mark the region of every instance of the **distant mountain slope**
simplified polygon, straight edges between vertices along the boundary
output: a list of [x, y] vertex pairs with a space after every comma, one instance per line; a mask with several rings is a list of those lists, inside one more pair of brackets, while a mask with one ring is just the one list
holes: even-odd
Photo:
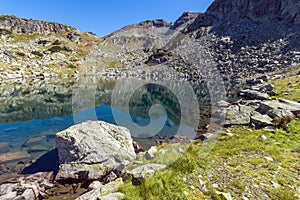
[[29, 19], [31, 20], [19, 18], [15, 16], [9, 15], [3, 16], [5, 15], [0, 15], [0, 28], [4, 29], [8, 29], [13, 32], [16, 33], [33, 33], [42, 34], [57, 33], [61, 33], [71, 29], [75, 30], [72, 27], [58, 23], [35, 20]]
[[[31, 73], [35, 76], [41, 75], [75, 76], [79, 74], [122, 75], [161, 74], [159, 66], [167, 66], [163, 73], [170, 73], [171, 69], [175, 69], [181, 76], [196, 79], [203, 77], [203, 73], [207, 70], [205, 64], [205, 60], [213, 60], [216, 67], [225, 80], [230, 80], [234, 83], [248, 77], [277, 71], [300, 63], [300, 3], [296, 0], [272, 0], [268, 1], [260, 0], [215, 0], [205, 13], [185, 12], [173, 24], [161, 19], [149, 20], [127, 26], [104, 37], [100, 38], [88, 33], [82, 33], [74, 28], [57, 23], [21, 19], [11, 16], [0, 16], [0, 69], [1, 73], [0, 79], [28, 77]], [[207, 55], [200, 58], [201, 52]], [[198, 56], [197, 60], [192, 56]]]

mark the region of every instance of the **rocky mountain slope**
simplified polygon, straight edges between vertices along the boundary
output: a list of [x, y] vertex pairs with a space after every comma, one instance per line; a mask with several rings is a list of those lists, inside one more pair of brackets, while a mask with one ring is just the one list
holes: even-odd
[[[140, 23], [127, 26], [100, 39], [90, 33], [82, 33], [71, 27], [57, 23], [20, 19], [13, 16], [0, 16], [1, 48], [0, 52], [1, 64], [1, 79], [7, 79], [34, 76], [77, 76], [76, 74], [98, 74], [112, 75], [121, 74], [126, 76], [134, 74], [148, 74], [157, 75], [163, 72], [167, 74], [175, 68], [179, 76], [196, 79], [204, 75], [207, 70], [204, 63], [208, 61], [214, 61], [214, 65], [225, 80], [232, 80], [240, 82], [242, 78], [276, 71], [300, 63], [300, 37], [298, 33], [300, 29], [299, 11], [300, 7], [299, 2], [291, 0], [287, 1], [279, 0], [266, 1], [232, 0], [215, 0], [205, 13], [184, 12], [173, 24], [160, 19], [144, 21]], [[162, 70], [161, 65], [168, 66]], [[192, 57], [198, 56], [198, 60]]]
[[21, 19], [14, 16], [8, 16], [0, 15], [0, 80], [17, 79], [27, 77], [60, 77], [75, 76], [77, 72], [77, 68], [81, 63], [82, 59], [87, 55], [91, 48], [93, 42], [99, 41], [100, 39], [89, 33], [80, 33], [77, 29], [58, 23]]
[[[299, 13], [300, 6], [299, 2], [274, 0], [270, 1], [247, 1], [229, 0], [225, 1], [217, 0], [207, 9], [206, 13], [185, 13], [174, 23], [169, 24], [162, 20], [147, 21], [137, 24], [128, 26], [113, 33], [105, 37], [103, 42], [97, 47], [96, 54], [107, 61], [112, 60], [126, 71], [135, 68], [138, 74], [142, 74], [142, 71], [147, 71], [160, 68], [155, 66], [166, 65], [178, 71], [180, 76], [192, 78], [197, 74], [196, 78], [202, 75], [205, 70], [203, 63], [208, 60], [213, 60], [217, 68], [225, 80], [232, 80], [240, 82], [243, 78], [277, 71], [298, 64], [300, 60], [300, 54], [299, 31], [300, 27], [299, 18]], [[104, 47], [114, 47], [114, 52], [108, 52]], [[200, 50], [205, 52], [205, 56], [196, 55]], [[196, 61], [192, 56], [197, 56], [202, 61]], [[91, 61], [96, 61], [97, 59], [91, 57]], [[122, 58], [116, 60], [117, 55]]]

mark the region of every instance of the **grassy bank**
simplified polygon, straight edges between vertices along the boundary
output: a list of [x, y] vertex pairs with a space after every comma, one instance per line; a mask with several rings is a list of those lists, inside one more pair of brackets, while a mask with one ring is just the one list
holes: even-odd
[[[300, 156], [300, 120], [294, 120], [287, 125], [289, 126], [275, 130], [268, 130], [264, 129], [258, 130], [247, 127], [233, 127], [222, 131], [214, 142], [205, 144], [200, 142], [190, 145], [186, 153], [170, 165], [164, 170], [156, 173], [154, 177], [146, 180], [139, 186], [133, 185], [130, 179], [118, 190], [126, 195], [126, 199], [196, 199], [225, 199], [229, 199], [228, 194], [234, 199], [273, 199], [292, 200], [300, 198], [300, 164], [299, 160]], [[278, 94], [276, 98], [283, 98], [300, 102], [299, 75], [294, 74], [280, 80], [272, 81]], [[166, 159], [159, 155], [151, 161], [143, 161], [145, 162], [162, 163], [172, 161], [172, 156], [166, 154]], [[171, 148], [183, 148], [185, 147], [180, 146]], [[171, 147], [159, 147], [162, 149]]]
[[[299, 174], [300, 164], [298, 160], [300, 156], [300, 120], [290, 123], [287, 130], [280, 129], [272, 131], [268, 130], [257, 130], [246, 127], [235, 127], [222, 132], [217, 141], [212, 148], [203, 148], [203, 144], [194, 144], [190, 146], [186, 154], [173, 163], [166, 169], [158, 173], [153, 177], [145, 181], [139, 186], [134, 186], [129, 179], [120, 191], [126, 194], [127, 199], [222, 199], [223, 195], [218, 192], [229, 193], [235, 199], [241, 199], [245, 197], [249, 199], [297, 199], [295, 195], [300, 186], [300, 181]], [[210, 150], [205, 153], [206, 149]]]

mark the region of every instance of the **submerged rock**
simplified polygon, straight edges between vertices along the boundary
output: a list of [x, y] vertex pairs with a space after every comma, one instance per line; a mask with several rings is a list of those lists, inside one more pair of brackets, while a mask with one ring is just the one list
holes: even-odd
[[59, 160], [60, 164], [60, 168], [56, 178], [56, 180], [78, 179], [83, 180], [91, 180], [102, 178], [109, 172], [117, 168], [121, 164], [126, 164], [135, 159], [136, 155], [132, 144], [133, 142], [129, 130], [126, 128], [117, 126], [100, 121], [89, 121], [76, 125], [56, 134], [56, 144], [58, 151]]
[[16, 151], [12, 152], [8, 152], [1, 155], [0, 156], [0, 163], [4, 163], [16, 161], [22, 160], [26, 160], [30, 159], [30, 155], [25, 151]]

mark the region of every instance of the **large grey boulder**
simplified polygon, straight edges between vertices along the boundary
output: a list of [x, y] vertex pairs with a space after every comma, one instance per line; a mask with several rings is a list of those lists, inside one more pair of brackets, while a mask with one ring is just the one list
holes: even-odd
[[296, 116], [300, 114], [300, 103], [283, 99], [277, 99], [279, 100], [275, 100], [262, 102], [259, 108], [259, 111], [262, 113], [266, 113], [271, 110], [274, 109], [279, 109], [286, 110], [291, 112]]
[[253, 100], [271, 100], [271, 97], [267, 94], [259, 91], [251, 90], [250, 90], [246, 89], [248, 90], [243, 90], [238, 94], [242, 97], [246, 99]]
[[251, 111], [255, 110], [255, 109], [249, 106], [233, 105], [226, 109], [226, 114], [225, 121], [224, 125], [228, 126], [235, 125], [249, 125], [250, 123], [250, 115]]
[[279, 108], [275, 108], [275, 109], [270, 110], [267, 112], [268, 116], [270, 116], [272, 118], [278, 118], [289, 117], [294, 118], [295, 116], [291, 111], [284, 109]]
[[121, 164], [126, 164], [135, 159], [136, 156], [132, 142], [131, 134], [127, 128], [117, 126], [100, 121], [87, 121], [69, 128], [56, 134], [56, 145], [58, 152], [60, 167], [59, 171], [56, 177], [56, 180], [76, 179], [91, 180], [102, 178], [109, 172], [117, 168]]

